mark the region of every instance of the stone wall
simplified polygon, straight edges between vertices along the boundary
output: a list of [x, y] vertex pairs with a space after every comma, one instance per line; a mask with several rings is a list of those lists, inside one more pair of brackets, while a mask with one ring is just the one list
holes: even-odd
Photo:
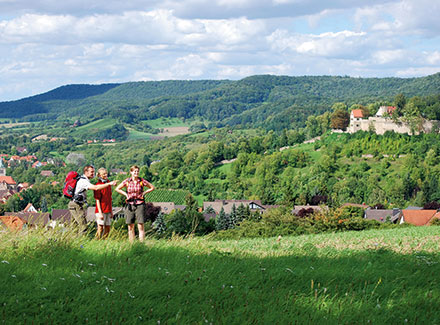
[[[411, 134], [411, 130], [408, 124], [402, 122], [400, 125], [396, 124], [393, 120], [389, 118], [377, 117], [369, 117], [368, 119], [364, 119], [356, 121], [355, 122], [351, 121], [349, 126], [347, 130], [348, 133], [354, 133], [358, 131], [366, 131], [375, 130], [376, 134], [382, 135], [387, 131], [393, 131], [397, 133], [407, 134]], [[438, 125], [438, 121], [433, 121], [425, 120], [422, 128], [424, 132], [429, 132], [433, 129], [434, 125]]]

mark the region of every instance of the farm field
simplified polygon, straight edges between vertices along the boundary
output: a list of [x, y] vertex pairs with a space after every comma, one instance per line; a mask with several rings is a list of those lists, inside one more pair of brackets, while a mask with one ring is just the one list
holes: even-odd
[[159, 134], [159, 135], [164, 136], [172, 137], [174, 136], [188, 134], [190, 133], [189, 129], [190, 128], [185, 126], [182, 126], [178, 127], [170, 127], [162, 128], [162, 130]]
[[31, 124], [28, 122], [18, 122], [16, 123], [8, 123], [0, 124], [0, 127], [9, 128], [20, 126], [27, 126]]
[[437, 307], [440, 302], [439, 275], [440, 269], [440, 226], [399, 228], [388, 230], [337, 233], [278, 238], [219, 241], [209, 237], [174, 238], [167, 240], [150, 239], [143, 243], [129, 244], [124, 235], [105, 241], [98, 241], [83, 237], [76, 237], [66, 232], [0, 233], [0, 318], [5, 323], [138, 323], [226, 323], [231, 324], [268, 323], [383, 324], [387, 323], [436, 324], [440, 322], [440, 315]]
[[107, 119], [100, 119], [89, 123], [84, 125], [79, 126], [75, 128], [74, 129], [72, 133], [73, 136], [77, 136], [84, 135], [104, 129], [111, 127], [118, 122], [117, 121], [117, 120], [109, 118], [105, 118]]
[[127, 129], [129, 132], [129, 134], [127, 140], [131, 141], [134, 140], [149, 140], [153, 135], [154, 134], [138, 131], [131, 128], [127, 128]]
[[178, 127], [182, 127], [187, 126], [189, 125], [181, 120], [182, 119], [176, 118], [157, 118], [159, 119], [149, 120], [144, 122], [154, 128], [163, 128]]

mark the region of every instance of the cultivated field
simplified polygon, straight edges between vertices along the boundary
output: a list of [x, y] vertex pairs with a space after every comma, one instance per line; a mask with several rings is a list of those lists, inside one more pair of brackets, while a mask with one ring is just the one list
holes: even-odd
[[190, 128], [185, 126], [181, 126], [179, 127], [169, 127], [163, 128], [159, 135], [172, 137], [173, 136], [188, 134], [190, 133], [189, 129]]

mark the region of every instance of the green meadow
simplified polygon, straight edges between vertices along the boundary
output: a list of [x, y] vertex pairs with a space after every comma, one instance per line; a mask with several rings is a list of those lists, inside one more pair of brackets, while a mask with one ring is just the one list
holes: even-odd
[[130, 244], [123, 235], [113, 234], [111, 239], [99, 241], [86, 237], [76, 237], [68, 232], [50, 231], [21, 232], [16, 234], [6, 232], [0, 233], [0, 319], [7, 324], [54, 323], [73, 324], [84, 323], [103, 324], [107, 323], [196, 324], [307, 324], [314, 323], [337, 324], [440, 324], [438, 309], [440, 302], [440, 256], [439, 252], [440, 226], [410, 227], [383, 230], [337, 233], [278, 238], [220, 241], [210, 237], [199, 237], [163, 239], [149, 239], [145, 242]]
[[181, 120], [183, 119], [175, 118], [157, 118], [159, 119], [149, 120], [144, 122], [154, 128], [160, 128], [175, 127], [188, 126], [188, 124]]

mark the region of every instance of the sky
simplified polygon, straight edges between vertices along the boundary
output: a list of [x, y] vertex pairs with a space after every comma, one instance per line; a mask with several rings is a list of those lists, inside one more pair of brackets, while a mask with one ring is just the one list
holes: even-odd
[[440, 72], [440, 0], [168, 0], [0, 0], [0, 101], [15, 100], [45, 92], [66, 84], [87, 84], [118, 83], [132, 81], [224, 79], [236, 80], [256, 74], [266, 74], [296, 76], [313, 75], [327, 75], [361, 77], [420, 77]]

